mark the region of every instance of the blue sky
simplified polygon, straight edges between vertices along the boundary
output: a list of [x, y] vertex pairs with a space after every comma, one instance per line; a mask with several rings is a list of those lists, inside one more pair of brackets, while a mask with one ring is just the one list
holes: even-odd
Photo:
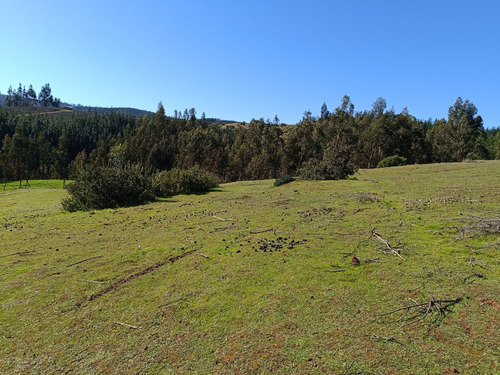
[[475, 103], [486, 127], [500, 127], [500, 1], [386, 0], [228, 1], [224, 0], [130, 1], [95, 0], [79, 1], [57, 0], [49, 1], [25, 0], [21, 1], [2, 1], [0, 16], [2, 35], [0, 45], [0, 91], [5, 94], [10, 86], [33, 84], [37, 93], [43, 84], [50, 83], [54, 95], [66, 102], [100, 106], [127, 106], [154, 111], [161, 100], [169, 116], [174, 110], [195, 107], [199, 115], [249, 122], [253, 118], [273, 119], [276, 114], [282, 122], [297, 123], [307, 109], [317, 116], [324, 101], [331, 111], [340, 104], [343, 95], [349, 95], [357, 111], [368, 110], [379, 96], [385, 98], [388, 106], [398, 112], [407, 106], [410, 113], [420, 119], [446, 118], [448, 109], [459, 96]]

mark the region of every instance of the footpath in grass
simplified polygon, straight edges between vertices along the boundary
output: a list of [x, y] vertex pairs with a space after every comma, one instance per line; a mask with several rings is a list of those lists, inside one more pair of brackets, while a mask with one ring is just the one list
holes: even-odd
[[354, 180], [305, 182], [300, 180], [275, 188], [273, 180], [230, 183], [205, 195], [178, 196], [142, 206], [112, 210], [69, 213], [61, 210], [60, 201], [68, 193], [60, 188], [19, 189], [0, 192], [0, 373], [55, 373], [290, 374], [406, 374], [451, 373], [494, 374], [499, 372], [500, 296], [498, 252], [500, 248], [500, 162], [487, 162], [413, 166], [361, 171]]

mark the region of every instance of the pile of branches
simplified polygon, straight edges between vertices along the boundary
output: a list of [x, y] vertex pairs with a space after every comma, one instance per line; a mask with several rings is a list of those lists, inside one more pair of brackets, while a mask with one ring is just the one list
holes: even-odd
[[[436, 325], [444, 319], [447, 309], [453, 305], [461, 301], [462, 297], [452, 299], [437, 299], [433, 298], [428, 301], [422, 302], [418, 302], [412, 299], [410, 299], [412, 303], [406, 306], [384, 313], [374, 315], [380, 317], [390, 315], [402, 311], [405, 313], [395, 322], [407, 321], [403, 326], [414, 324], [422, 321], [429, 316], [435, 316], [431, 324], [432, 325]], [[410, 312], [414, 314], [407, 317]]]

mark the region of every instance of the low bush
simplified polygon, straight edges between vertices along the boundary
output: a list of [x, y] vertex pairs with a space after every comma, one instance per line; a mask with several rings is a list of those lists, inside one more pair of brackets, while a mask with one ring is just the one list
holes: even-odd
[[158, 173], [153, 178], [153, 191], [157, 197], [169, 197], [180, 194], [190, 194], [207, 192], [211, 189], [219, 186], [219, 182], [217, 176], [201, 169], [197, 166], [187, 170], [183, 170], [175, 168], [171, 170]]
[[381, 168], [397, 166], [402, 166], [407, 164], [407, 159], [403, 157], [401, 157], [397, 155], [392, 155], [394, 156], [390, 156], [383, 159], [378, 163], [377, 168]]
[[332, 148], [328, 148], [325, 152], [322, 159], [312, 159], [308, 161], [300, 171], [300, 178], [307, 180], [337, 180], [344, 179], [351, 175], [355, 174], [358, 170], [357, 167], [350, 163], [347, 157], [339, 155], [339, 153]]
[[276, 187], [278, 187], [293, 181], [295, 180], [293, 177], [287, 174], [280, 176], [275, 180], [274, 185]]
[[89, 166], [82, 171], [75, 181], [66, 186], [71, 196], [62, 200], [62, 205], [64, 209], [71, 212], [82, 210], [100, 209], [134, 205], [143, 203], [154, 200], [151, 179], [151, 174], [146, 172], [144, 169], [138, 166], [127, 166], [122, 168], [110, 167], [99, 167]]

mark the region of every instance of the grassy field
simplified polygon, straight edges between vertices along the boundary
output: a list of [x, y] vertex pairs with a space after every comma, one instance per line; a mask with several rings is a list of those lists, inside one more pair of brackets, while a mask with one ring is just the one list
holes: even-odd
[[[61, 210], [60, 200], [68, 194], [61, 188], [36, 188], [0, 191], [0, 373], [219, 374], [449, 374], [495, 374], [500, 372], [500, 264], [500, 161], [412, 166], [360, 171], [355, 179], [342, 181], [295, 182], [276, 188], [271, 180], [225, 184], [209, 194], [182, 196], [142, 206], [90, 212], [67, 213]], [[361, 264], [353, 264], [353, 255]]]

